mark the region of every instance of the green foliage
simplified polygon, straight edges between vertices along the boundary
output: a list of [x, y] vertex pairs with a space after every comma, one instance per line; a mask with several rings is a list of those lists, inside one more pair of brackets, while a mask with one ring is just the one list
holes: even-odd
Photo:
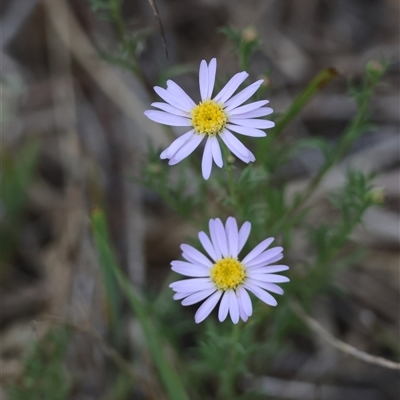
[[244, 29], [240, 32], [232, 27], [224, 27], [220, 29], [220, 32], [224, 34], [233, 44], [239, 60], [239, 65], [241, 69], [245, 70], [249, 70], [250, 65], [251, 57], [256, 50], [260, 47], [261, 42], [257, 32], [255, 28], [250, 26]]
[[241, 325], [236, 325], [232, 335], [230, 326], [226, 332], [214, 323], [208, 322], [207, 330], [204, 336], [204, 339], [199, 341], [199, 345], [198, 349], [200, 358], [202, 362], [205, 374], [211, 374], [218, 377], [220, 382], [217, 392], [217, 397], [222, 399], [231, 398], [235, 395], [236, 389], [236, 383], [238, 375], [246, 372], [246, 365], [244, 362], [251, 349], [244, 346], [240, 337], [241, 329]]
[[130, 34], [127, 33], [124, 40], [113, 54], [104, 51], [100, 54], [104, 60], [112, 64], [127, 70], [136, 74], [139, 72], [139, 67], [136, 55], [138, 51], [143, 45], [150, 33], [149, 29], [142, 29]]
[[353, 171], [349, 170], [347, 176], [347, 182], [343, 188], [331, 194], [329, 199], [334, 208], [339, 212], [340, 218], [336, 217], [328, 222], [323, 222], [315, 227], [309, 227], [309, 238], [310, 242], [313, 246], [313, 252], [315, 255], [315, 259], [306, 265], [307, 273], [306, 277], [301, 278], [307, 280], [307, 288], [305, 291], [299, 283], [296, 291], [301, 298], [308, 304], [311, 302], [314, 296], [330, 288], [333, 276], [339, 270], [358, 261], [363, 252], [358, 250], [354, 251], [349, 254], [342, 251], [351, 233], [354, 229], [361, 221], [363, 215], [367, 209], [376, 203], [373, 193], [372, 176], [366, 176], [358, 171]]
[[60, 400], [69, 400], [72, 387], [71, 380], [67, 373], [64, 360], [64, 356], [70, 335], [68, 331], [64, 328], [50, 330], [47, 335], [36, 344], [31, 354], [26, 361], [24, 373], [18, 381], [13, 384], [8, 393], [10, 400], [41, 400], [45, 399]]
[[150, 33], [149, 29], [139, 29], [134, 32], [127, 28], [127, 24], [122, 14], [122, 5], [125, 0], [88, 0], [92, 9], [100, 18], [111, 21], [115, 27], [120, 39], [120, 45], [116, 51], [101, 50], [101, 55], [104, 60], [127, 70], [131, 72], [149, 88], [149, 86], [139, 64], [138, 57], [139, 50], [143, 47], [145, 41]]
[[[250, 220], [254, 221], [258, 219], [254, 217], [257, 215], [260, 220], [265, 220], [267, 217], [268, 208], [265, 202], [260, 200], [260, 196], [266, 195], [269, 181], [269, 174], [260, 166], [256, 166], [254, 167], [249, 165], [243, 169], [236, 184], [238, 196], [238, 201], [241, 206], [242, 216], [243, 220]], [[270, 193], [266, 196], [271, 199]]]
[[365, 133], [370, 126], [369, 121], [369, 111], [368, 106], [375, 89], [389, 66], [389, 64], [385, 62], [380, 63], [374, 62], [381, 67], [379, 68], [371, 68], [371, 61], [366, 66], [364, 75], [361, 84], [357, 86], [352, 83], [349, 88], [349, 93], [355, 101], [358, 109], [357, 113], [346, 129], [342, 136], [342, 139], [338, 142], [336, 151], [332, 156], [332, 163], [343, 157], [358, 137], [363, 133]]
[[330, 200], [333, 206], [337, 208], [341, 213], [344, 228], [350, 231], [353, 226], [359, 223], [363, 214], [366, 209], [375, 203], [373, 192], [373, 183], [372, 185], [373, 174], [369, 176], [364, 175], [360, 172], [355, 170], [349, 170], [347, 174], [347, 181], [345, 186], [340, 190], [334, 193], [330, 196]]
[[[365, 253], [359, 248], [345, 250], [350, 234], [361, 221], [365, 211], [371, 206], [380, 202], [381, 195], [372, 185], [372, 176], [367, 176], [358, 171], [348, 170], [344, 187], [327, 196], [332, 207], [331, 218], [311, 225], [306, 221], [311, 208], [305, 203], [318, 187], [328, 171], [343, 159], [357, 138], [368, 130], [368, 105], [374, 88], [382, 75], [367, 70], [362, 85], [352, 89], [358, 108], [357, 113], [338, 141], [332, 145], [323, 138], [300, 140], [287, 147], [277, 140], [288, 125], [303, 109], [338, 73], [331, 68], [321, 72], [278, 119], [274, 131], [265, 139], [260, 139], [257, 147], [258, 163], [239, 169], [228, 150], [222, 145], [226, 166], [221, 170], [214, 170], [206, 187], [202, 183], [197, 159], [193, 168], [188, 168], [189, 160], [171, 169], [158, 159], [159, 152], [150, 147], [148, 159], [143, 168], [143, 183], [159, 194], [167, 204], [184, 218], [200, 224], [204, 229], [210, 216], [223, 217], [233, 215], [241, 222], [247, 220], [252, 223], [252, 233], [244, 253], [259, 241], [269, 236], [275, 236], [276, 240], [284, 244], [286, 252], [290, 252], [296, 228], [300, 228], [308, 241], [309, 256], [303, 259], [289, 261], [291, 282], [285, 286], [287, 294], [281, 298], [278, 307], [273, 310], [256, 302], [253, 317], [238, 329], [228, 324], [215, 324], [211, 317], [203, 326], [194, 328], [187, 321], [188, 315], [178, 307], [168, 306], [163, 293], [163, 310], [168, 316], [165, 321], [177, 321], [171, 326], [164, 327], [165, 334], [180, 350], [183, 338], [196, 338], [194, 348], [190, 347], [190, 364], [184, 375], [185, 382], [190, 382], [196, 392], [203, 397], [211, 396], [215, 398], [246, 398], [239, 394], [238, 377], [249, 371], [249, 365], [260, 365], [266, 373], [269, 364], [264, 361], [291, 344], [293, 332], [306, 336], [305, 328], [291, 310], [288, 299], [295, 297], [307, 309], [318, 296], [337, 290], [333, 283], [334, 275], [340, 270], [354, 264]], [[320, 149], [326, 160], [305, 189], [290, 200], [286, 197], [285, 182], [277, 180], [275, 172], [297, 155], [299, 151], [308, 147]], [[206, 209], [210, 206], [206, 199], [215, 199], [212, 211], [208, 210], [199, 215], [193, 215], [193, 206], [201, 198], [201, 208]], [[178, 176], [187, 174], [191, 177], [181, 185], [179, 179], [171, 180], [172, 172]], [[239, 43], [239, 37], [233, 33], [232, 39]], [[193, 246], [198, 247], [197, 240], [193, 238]], [[188, 194], [187, 185], [192, 189]]]
[[96, 12], [102, 19], [111, 21], [115, 23], [119, 31], [119, 35], [123, 35], [125, 30], [125, 24], [122, 18], [121, 12], [121, 8], [124, 0], [88, 0], [89, 3], [93, 12]]
[[18, 154], [13, 155], [4, 148], [1, 156], [2, 160], [1, 181], [2, 190], [0, 192], [0, 200], [2, 207], [2, 218], [0, 228], [0, 235], [1, 249], [0, 260], [10, 262], [16, 249], [18, 232], [21, 225], [26, 204], [27, 198], [27, 191], [34, 175], [37, 162], [38, 143], [28, 143], [19, 150]]
[[[284, 244], [291, 282], [285, 286], [286, 294], [280, 298], [276, 309], [255, 301], [251, 319], [234, 327], [228, 322], [219, 324], [211, 317], [201, 325], [194, 325], [192, 309], [185, 309], [171, 299], [172, 295], [167, 287], [151, 302], [138, 294], [118, 267], [109, 242], [104, 214], [98, 210], [93, 213], [92, 220], [96, 244], [111, 308], [117, 308], [113, 299], [120, 289], [139, 321], [145, 335], [149, 352], [169, 397], [173, 399], [187, 398], [185, 386], [198, 398], [243, 399], [257, 397], [240, 387], [240, 377], [247, 373], [268, 373], [270, 361], [275, 354], [293, 345], [296, 337], [306, 338], [306, 328], [292, 312], [289, 301], [294, 298], [306, 309], [319, 297], [337, 290], [333, 282], [337, 272], [352, 265], [362, 257], [364, 250], [348, 246], [350, 234], [360, 224], [367, 209], [380, 201], [381, 195], [372, 185], [372, 177], [353, 170], [348, 171], [345, 183], [341, 189], [328, 195], [331, 211], [326, 220], [310, 223], [308, 217], [312, 209], [307, 202], [320, 185], [327, 173], [340, 163], [355, 143], [369, 128], [369, 102], [387, 67], [387, 63], [374, 61], [367, 64], [363, 78], [359, 84], [349, 83], [349, 93], [356, 103], [357, 111], [336, 142], [328, 142], [324, 137], [288, 142], [284, 132], [304, 109], [339, 73], [333, 68], [324, 69], [297, 95], [286, 111], [272, 116], [277, 124], [266, 136], [255, 143], [256, 164], [241, 167], [223, 144], [224, 169], [214, 169], [210, 179], [205, 183], [200, 172], [200, 161], [196, 153], [172, 168], [159, 158], [160, 150], [149, 144], [147, 158], [142, 167], [140, 182], [158, 194], [168, 206], [184, 219], [205, 230], [210, 217], [234, 215], [240, 223], [249, 220], [252, 224], [252, 233], [243, 253], [265, 237], [274, 236], [277, 244]], [[149, 87], [137, 61], [137, 53], [146, 37], [146, 32], [127, 33], [126, 25], [121, 15], [121, 1], [89, 0], [95, 9], [106, 13], [118, 30], [122, 43], [116, 54], [103, 56], [106, 60], [132, 71]], [[323, 163], [315, 172], [307, 187], [292, 198], [288, 197], [285, 181], [280, 178], [280, 171], [304, 148], [317, 148], [323, 156]], [[241, 69], [249, 71], [252, 57], [261, 44], [257, 32], [251, 27], [240, 31], [228, 26], [220, 31], [232, 42]], [[162, 342], [168, 342], [176, 351], [179, 376], [164, 354]], [[158, 84], [164, 85], [166, 79], [189, 70], [188, 66], [177, 66], [170, 70], [161, 71]], [[308, 254], [294, 254], [293, 245], [300, 237]], [[200, 247], [196, 237], [187, 239], [196, 247]], [[267, 83], [257, 96], [265, 94]], [[248, 139], [248, 147], [252, 146], [254, 141]], [[266, 80], [270, 74], [266, 68]]]
[[96, 12], [101, 18], [105, 20], [109, 20], [111, 19], [110, 15], [113, 8], [113, 3], [109, 0], [88, 0], [89, 3], [91, 7], [92, 11]]
[[297, 155], [301, 151], [308, 148], [320, 150], [326, 160], [331, 150], [331, 146], [328, 145], [327, 141], [321, 138], [307, 138], [305, 139], [301, 139], [296, 142], [286, 151], [286, 155], [288, 159]]
[[[177, 211], [180, 216], [185, 219], [192, 217], [195, 211], [201, 212], [205, 212], [204, 205], [205, 186], [204, 181], [198, 176], [193, 174], [190, 168], [180, 168], [177, 176], [168, 165], [159, 158], [160, 149], [155, 149], [151, 142], [149, 142], [147, 157], [147, 161], [142, 165], [141, 178], [134, 180], [141, 183], [159, 194], [168, 206]], [[202, 203], [203, 207], [199, 207]]]
[[122, 373], [117, 376], [108, 396], [104, 398], [111, 400], [128, 400], [135, 382], [132, 381], [132, 376]]
[[222, 399], [230, 398], [234, 398], [236, 389], [239, 389], [238, 378], [241, 374], [249, 372], [247, 363], [250, 358], [259, 347], [255, 345], [253, 323], [235, 325], [232, 332], [232, 326], [230, 322], [226, 322], [221, 324], [210, 319], [206, 321], [204, 325], [198, 327], [195, 332], [196, 342], [196, 347], [189, 350], [191, 362], [186, 369], [185, 379], [196, 391], [203, 398], [208, 398], [211, 396]]

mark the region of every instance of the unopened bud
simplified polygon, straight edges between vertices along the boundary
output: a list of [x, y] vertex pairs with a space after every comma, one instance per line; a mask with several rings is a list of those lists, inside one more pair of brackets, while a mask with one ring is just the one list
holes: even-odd
[[369, 197], [374, 204], [379, 205], [383, 204], [385, 199], [384, 190], [381, 188], [374, 188], [368, 193]]
[[261, 78], [263, 81], [262, 86], [266, 87], [267, 88], [271, 86], [271, 80], [269, 76], [267, 75], [262, 75]]
[[160, 173], [161, 171], [161, 166], [158, 164], [149, 164], [148, 167], [149, 172], [150, 172], [156, 175]]
[[256, 29], [253, 27], [246, 27], [242, 32], [242, 37], [245, 42], [250, 43], [255, 41], [258, 37], [258, 35]]
[[371, 73], [380, 73], [383, 71], [383, 67], [382, 63], [376, 60], [372, 60], [368, 62], [366, 66], [366, 70]]
[[235, 160], [235, 157], [230, 154], [228, 155], [226, 160], [228, 164], [234, 164]]

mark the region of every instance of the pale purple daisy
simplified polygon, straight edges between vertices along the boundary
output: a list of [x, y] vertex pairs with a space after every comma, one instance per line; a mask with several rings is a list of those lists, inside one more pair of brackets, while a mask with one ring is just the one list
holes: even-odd
[[222, 323], [229, 313], [233, 323], [238, 323], [240, 317], [245, 322], [252, 314], [252, 304], [248, 291], [270, 306], [277, 306], [277, 301], [269, 292], [282, 295], [284, 291], [275, 283], [282, 283], [290, 281], [287, 277], [275, 273], [290, 269], [285, 265], [270, 265], [283, 258], [283, 247], [275, 247], [267, 249], [275, 238], [267, 238], [258, 245], [246, 256], [240, 261], [238, 256], [249, 236], [251, 228], [250, 222], [244, 222], [239, 231], [235, 217], [229, 217], [224, 225], [220, 219], [210, 219], [209, 224], [210, 237], [204, 232], [199, 233], [199, 239], [208, 256], [203, 254], [190, 245], [182, 244], [183, 258], [188, 261], [171, 261], [173, 271], [192, 278], [171, 283], [170, 287], [176, 292], [173, 297], [176, 300], [182, 300], [182, 305], [187, 306], [205, 300], [196, 312], [195, 322], [200, 323], [210, 314], [220, 300], [218, 318]]
[[205, 137], [207, 137], [202, 160], [202, 172], [204, 179], [208, 179], [211, 173], [213, 160], [220, 169], [224, 165], [218, 138], [220, 138], [235, 156], [246, 163], [255, 161], [255, 156], [231, 133], [255, 137], [263, 137], [267, 134], [260, 129], [273, 128], [274, 122], [258, 118], [272, 114], [272, 108], [264, 107], [269, 101], [263, 100], [243, 105], [259, 88], [263, 80], [257, 81], [235, 95], [233, 95], [249, 74], [245, 72], [235, 74], [216, 96], [212, 98], [216, 74], [217, 61], [214, 57], [207, 66], [205, 59], [200, 63], [199, 81], [201, 101], [197, 104], [187, 95], [181, 87], [171, 80], [167, 80], [167, 89], [155, 86], [155, 92], [167, 103], [159, 102], [152, 103], [152, 106], [161, 110], [146, 110], [145, 115], [150, 119], [164, 125], [190, 127], [189, 131], [179, 137], [166, 149], [160, 155], [160, 159], [169, 159], [169, 165], [175, 165], [191, 154], [199, 145]]

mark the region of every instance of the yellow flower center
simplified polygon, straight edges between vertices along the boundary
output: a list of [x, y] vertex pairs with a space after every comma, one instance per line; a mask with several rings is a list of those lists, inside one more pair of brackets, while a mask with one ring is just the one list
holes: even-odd
[[211, 269], [210, 274], [211, 278], [214, 282], [220, 291], [221, 290], [236, 289], [244, 280], [246, 276], [244, 266], [236, 259], [228, 257], [221, 260], [217, 261]]
[[228, 118], [225, 112], [220, 104], [212, 100], [205, 100], [194, 107], [191, 112], [191, 118], [193, 126], [195, 130], [198, 134], [202, 134], [212, 136], [216, 135], [222, 132], [223, 129], [228, 120]]

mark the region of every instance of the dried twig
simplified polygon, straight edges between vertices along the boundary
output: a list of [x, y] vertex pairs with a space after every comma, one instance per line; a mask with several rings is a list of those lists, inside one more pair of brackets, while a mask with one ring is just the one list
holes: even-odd
[[336, 338], [326, 330], [322, 326], [318, 321], [307, 315], [305, 311], [298, 302], [292, 301], [290, 305], [293, 311], [311, 330], [328, 343], [340, 351], [351, 356], [367, 363], [390, 369], [400, 370], [400, 364], [381, 357], [375, 356], [360, 350]]
[[161, 18], [159, 13], [158, 8], [154, 0], [148, 0], [149, 3], [153, 11], [153, 13], [157, 21], [161, 38], [163, 45], [165, 50], [166, 58], [169, 59], [168, 55], [168, 51], [166, 41], [165, 33]]

